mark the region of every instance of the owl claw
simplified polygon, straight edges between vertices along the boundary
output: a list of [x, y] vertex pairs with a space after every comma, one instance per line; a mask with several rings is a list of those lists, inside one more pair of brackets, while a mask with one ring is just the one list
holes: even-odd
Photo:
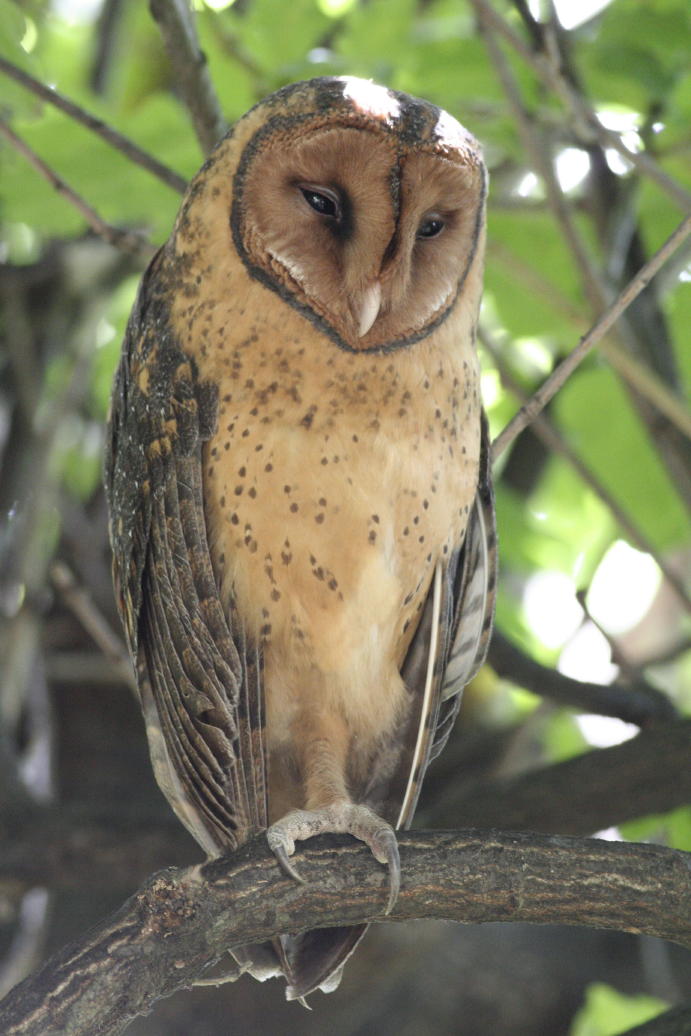
[[267, 839], [271, 850], [274, 854], [282, 870], [289, 876], [301, 884], [307, 884], [306, 880], [299, 873], [290, 860], [290, 855], [294, 850], [294, 842], [291, 848], [287, 848], [285, 844], [280, 841], [280, 835], [277, 835], [271, 828], [267, 833]]
[[389, 872], [389, 893], [385, 913], [389, 915], [397, 900], [400, 889], [400, 859], [396, 836], [392, 827], [367, 806], [344, 802], [312, 811], [302, 810], [293, 810], [271, 826], [267, 831], [267, 841], [279, 864], [286, 873], [302, 884], [306, 883], [296, 870], [289, 858], [295, 852], [295, 842], [326, 833], [347, 833], [368, 845], [376, 860], [387, 867]]
[[377, 834], [377, 844], [383, 851], [379, 852], [375, 851], [374, 845], [370, 845], [374, 856], [381, 863], [387, 865], [389, 874], [389, 896], [385, 912], [386, 916], [390, 913], [395, 905], [400, 891], [400, 859], [397, 841], [394, 831], [388, 826]]

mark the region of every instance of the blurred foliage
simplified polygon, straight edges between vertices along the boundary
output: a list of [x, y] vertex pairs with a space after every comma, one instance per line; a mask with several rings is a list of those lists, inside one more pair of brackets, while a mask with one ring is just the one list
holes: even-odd
[[[472, 5], [454, 0], [371, 0], [367, 3], [314, 0], [258, 0], [226, 4], [196, 0], [197, 29], [226, 118], [231, 122], [261, 96], [296, 78], [345, 73], [367, 76], [435, 101], [471, 127], [484, 143], [492, 176], [485, 318], [508, 370], [529, 394], [588, 327], [594, 315], [585, 303], [578, 269], [531, 166], [496, 72], [478, 32]], [[174, 74], [145, 3], [121, 2], [98, 92], [93, 88], [98, 3], [0, 0], [0, 52], [136, 140], [141, 146], [189, 178], [201, 159], [186, 113], [174, 92]], [[627, 142], [638, 149], [644, 136], [651, 154], [682, 183], [691, 186], [690, 143], [691, 79], [687, 49], [691, 17], [687, 0], [613, 0], [599, 15], [569, 32], [563, 47], [596, 110], [630, 128]], [[528, 625], [522, 607], [522, 592], [533, 571], [555, 570], [567, 574], [576, 589], [585, 589], [610, 544], [623, 534], [607, 507], [559, 454], [537, 468], [530, 487], [499, 479], [497, 493], [504, 576], [498, 621], [533, 651], [556, 662], [555, 652], [542, 644], [540, 628]], [[689, 551], [688, 515], [620, 379], [595, 355], [572, 377], [550, 409], [565, 438], [656, 549], [668, 556]], [[56, 109], [3, 78], [2, 108], [28, 143], [109, 222], [144, 228], [155, 242], [165, 239], [180, 201], [174, 192]], [[83, 232], [83, 218], [11, 149], [2, 146], [0, 212], [5, 259], [17, 263], [34, 261], [46, 241]], [[118, 285], [101, 318], [110, 331], [93, 354], [88, 420], [73, 428], [64, 469], [67, 488], [85, 498], [98, 484], [93, 422], [105, 414], [109, 381], [137, 281], [131, 275]], [[583, 148], [552, 91], [546, 90], [526, 63], [511, 57], [511, 66], [546, 151], [555, 159], [568, 147]], [[648, 253], [657, 248], [681, 216], [667, 194], [628, 171], [618, 177], [628, 220], [635, 221]], [[691, 284], [675, 270], [657, 296], [682, 382], [691, 375], [691, 353], [683, 344], [691, 318]], [[591, 174], [569, 189], [568, 200], [595, 264], [604, 270], [612, 265]], [[499, 431], [516, 407], [516, 399], [495, 381], [487, 403], [493, 434]], [[497, 4], [517, 30], [520, 20], [512, 3]]]
[[[228, 124], [264, 95], [293, 80], [328, 74], [357, 74], [427, 98], [450, 111], [482, 140], [492, 175], [484, 321], [505, 369], [529, 396], [594, 321], [576, 263], [550, 205], [478, 28], [471, 0], [193, 0], [199, 37]], [[175, 76], [145, 2], [122, 0], [105, 38], [98, 3], [68, 0], [0, 0], [0, 54], [64, 94], [188, 178], [203, 160], [186, 111], [175, 91]], [[624, 139], [633, 150], [645, 149], [668, 175], [691, 190], [691, 67], [688, 59], [691, 19], [689, 0], [612, 0], [599, 14], [558, 35], [573, 81], [609, 126], [626, 130]], [[557, 644], [547, 629], [559, 605], [546, 603], [542, 621], [528, 620], [524, 597], [536, 573], [559, 572], [570, 581], [571, 597], [585, 590], [613, 542], [629, 538], [599, 495], [560, 452], [531, 450], [502, 457], [497, 466], [497, 500], [502, 567], [498, 622], [513, 639], [546, 664], [555, 664], [573, 629]], [[565, 440], [608, 491], [659, 556], [688, 576], [691, 553], [689, 514], [635, 403], [597, 350], [571, 378], [548, 411]], [[505, 50], [523, 102], [544, 152], [554, 161], [571, 149], [586, 157], [586, 174], [563, 194], [607, 295], [612, 298], [633, 273], [619, 247], [634, 231], [649, 257], [682, 219], [678, 205], [663, 190], [581, 135], [570, 114], [528, 63]], [[57, 492], [87, 503], [99, 489], [103, 426], [112, 375], [139, 275], [131, 262], [106, 271], [97, 293], [83, 270], [71, 271], [66, 290], [91, 302], [80, 318], [46, 330], [39, 393], [46, 409], [76, 368], [64, 335], [91, 335], [77, 363], [87, 386], [79, 405], [60, 425], [50, 459]], [[38, 154], [108, 222], [143, 229], [157, 245], [167, 237], [180, 201], [175, 192], [71, 119], [0, 74], [0, 113]], [[18, 269], [40, 262], [54, 242], [77, 240], [86, 232], [83, 217], [9, 146], [0, 140], [0, 261]], [[660, 356], [676, 374], [667, 387], [680, 396], [691, 378], [691, 269], [686, 251], [665, 268], [648, 297], [661, 335], [648, 341], [644, 360], [652, 367]], [[669, 588], [658, 596], [641, 626], [648, 654], [639, 654], [631, 637], [614, 640], [618, 650], [641, 668], [688, 638], [689, 626]], [[614, 1034], [614, 1017], [629, 1025], [643, 1018], [638, 1004], [604, 987], [593, 987], [572, 1036]], [[544, 757], [556, 760], [583, 750], [584, 736], [569, 713], [553, 708], [540, 724]], [[495, 721], [510, 724], [536, 707], [537, 699], [521, 691], [509, 703], [506, 684], [483, 676], [475, 692]], [[691, 847], [689, 810], [626, 825], [625, 835]], [[501, 384], [492, 359], [483, 354], [485, 401], [495, 436], [521, 402]], [[687, 651], [646, 673], [688, 710], [691, 654]], [[526, 41], [531, 41], [525, 11], [540, 8], [547, 18], [550, 3], [524, 5], [496, 0], [494, 6]], [[572, 13], [579, 5], [561, 0], [557, 12]], [[617, 587], [612, 585], [612, 610], [617, 608]]]

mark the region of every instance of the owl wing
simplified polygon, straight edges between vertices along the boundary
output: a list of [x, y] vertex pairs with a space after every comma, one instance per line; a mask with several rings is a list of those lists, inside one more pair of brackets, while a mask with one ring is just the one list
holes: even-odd
[[194, 361], [181, 350], [171, 326], [165, 292], [155, 274], [163, 258], [160, 251], [147, 269], [129, 322], [112, 398], [105, 477], [108, 500], [116, 598], [135, 665], [156, 779], [181, 821], [211, 855], [241, 844], [251, 833], [267, 826], [266, 786], [261, 683], [260, 653], [247, 639], [231, 607], [226, 617], [216, 586], [206, 535], [202, 479], [202, 446], [215, 430], [216, 396], [212, 386], [199, 381]]

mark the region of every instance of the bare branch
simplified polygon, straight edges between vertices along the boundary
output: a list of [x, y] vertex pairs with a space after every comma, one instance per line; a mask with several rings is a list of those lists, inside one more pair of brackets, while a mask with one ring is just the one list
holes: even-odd
[[596, 267], [590, 256], [583, 237], [579, 231], [557, 179], [551, 158], [546, 152], [531, 118], [522, 103], [519, 84], [512, 72], [509, 64], [497, 42], [484, 10], [484, 5], [478, 5], [480, 27], [487, 50], [517, 124], [524, 148], [534, 168], [542, 179], [546, 192], [548, 202], [574, 261], [593, 312], [598, 312], [607, 302], [600, 284]]
[[[683, 401], [660, 377], [649, 365], [639, 360], [609, 335], [602, 340], [601, 350], [618, 375], [641, 396], [648, 400], [659, 412], [663, 414], [684, 434], [691, 437], [691, 416]], [[578, 329], [583, 326], [583, 313], [552, 283], [535, 269], [521, 260], [503, 243], [496, 241], [488, 241], [488, 254], [503, 266], [533, 294], [544, 299]], [[604, 300], [598, 311], [605, 306]], [[670, 262], [668, 268], [675, 265]]]
[[666, 416], [684, 436], [691, 438], [691, 414], [682, 399], [668, 388], [666, 384], [646, 365], [627, 352], [617, 343], [608, 339], [602, 342], [602, 351], [610, 364], [623, 379], [641, 396], [648, 400], [658, 411]]
[[142, 234], [132, 231], [124, 231], [105, 222], [87, 202], [70, 187], [4, 122], [0, 119], [0, 132], [30, 163], [44, 178], [78, 210], [97, 235], [113, 246], [128, 254], [141, 255], [148, 259], [154, 252], [154, 248]]
[[[542, 440], [549, 449], [563, 456], [589, 488], [596, 494], [609, 510], [623, 532], [639, 549], [652, 557], [686, 609], [691, 611], [691, 599], [682, 580], [648, 538], [644, 535], [605, 485], [583, 461], [565, 440], [548, 416], [543, 411], [534, 418], [533, 429], [537, 437]], [[525, 402], [527, 396], [507, 368], [497, 348], [482, 324], [479, 331], [480, 340], [497, 368], [503, 385], [516, 396], [519, 401]]]
[[456, 783], [446, 782], [432, 803], [421, 810], [420, 821], [432, 827], [447, 824], [505, 828], [574, 835], [586, 835], [641, 817], [670, 811], [691, 801], [691, 768], [687, 765], [691, 750], [691, 719], [682, 722], [657, 724], [624, 743], [605, 749], [594, 750], [565, 761], [507, 778], [486, 778]]
[[554, 396], [585, 357], [607, 332], [635, 298], [641, 293], [661, 267], [679, 248], [691, 232], [691, 215], [688, 215], [653, 256], [637, 273], [576, 346], [525, 405], [518, 412], [495, 440], [492, 447], [495, 460], [524, 428], [528, 426]]
[[616, 683], [607, 686], [574, 679], [540, 664], [525, 654], [499, 631], [495, 629], [490, 647], [489, 662], [498, 675], [549, 699], [591, 713], [619, 718], [625, 722], [642, 726], [659, 719], [673, 719], [676, 715], [676, 710], [669, 698], [655, 688], [642, 681], [628, 686]]
[[208, 154], [225, 132], [227, 128], [206, 63], [205, 56], [200, 49], [192, 14], [186, 0], [150, 0], [150, 9], [159, 26], [175, 75], [176, 81], [190, 114], [195, 132], [204, 154]]
[[51, 580], [66, 604], [99, 647], [121, 681], [129, 685], [132, 690], [136, 690], [136, 683], [130, 658], [121, 639], [116, 634], [99, 610], [86, 589], [78, 584], [74, 575], [66, 564], [58, 561], [53, 563], [50, 568]]
[[[261, 834], [231, 856], [182, 870], [167, 869], [153, 876], [121, 909], [88, 936], [72, 944], [52, 958], [39, 973], [15, 988], [0, 1006], [0, 1027], [9, 1036], [47, 1036], [59, 1033], [113, 1035], [121, 1032], [132, 1018], [149, 1010], [156, 1000], [191, 985], [230, 947], [266, 940], [282, 932], [381, 919], [388, 893], [386, 876], [365, 847], [344, 835], [315, 839], [299, 850], [301, 870], [308, 884], [300, 886], [280, 871]], [[400, 897], [389, 919], [397, 921], [435, 917], [475, 923], [498, 920], [586, 926], [650, 934], [691, 946], [690, 855], [654, 846], [512, 834], [465, 832], [419, 832], [400, 835], [403, 880]]]
[[184, 192], [188, 181], [142, 149], [137, 144], [54, 89], [46, 86], [0, 55], [0, 70], [36, 95], [59, 109], [103, 139], [133, 162], [145, 169], [174, 190], [180, 193]]

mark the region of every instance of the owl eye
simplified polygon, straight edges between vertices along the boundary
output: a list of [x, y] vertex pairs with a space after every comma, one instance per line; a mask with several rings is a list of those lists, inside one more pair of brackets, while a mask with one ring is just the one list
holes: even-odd
[[421, 239], [429, 239], [438, 236], [443, 230], [445, 226], [445, 220], [440, 216], [434, 213], [428, 215], [423, 219], [418, 228], [417, 237]]
[[341, 204], [339, 196], [336, 192], [331, 189], [323, 187], [313, 187], [309, 185], [299, 185], [299, 189], [308, 205], [316, 212], [320, 215], [329, 218], [340, 221], [342, 214]]

